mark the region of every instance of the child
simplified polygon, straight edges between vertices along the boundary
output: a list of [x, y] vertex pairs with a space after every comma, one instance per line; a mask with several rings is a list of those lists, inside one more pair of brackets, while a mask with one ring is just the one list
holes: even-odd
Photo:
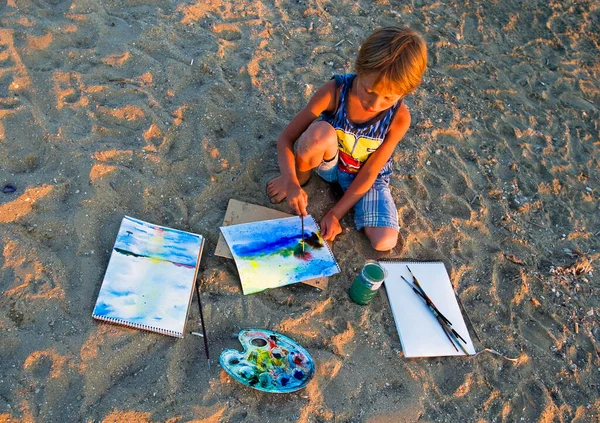
[[319, 175], [328, 182], [339, 182], [345, 194], [323, 218], [320, 223], [323, 238], [331, 242], [342, 230], [339, 220], [354, 206], [357, 230], [363, 229], [375, 250], [390, 251], [397, 243], [399, 228], [397, 210], [389, 188], [389, 182], [393, 167], [391, 157], [396, 146], [408, 129], [411, 115], [403, 102], [404, 97], [418, 87], [427, 63], [427, 52], [425, 43], [417, 33], [407, 28], [387, 27], [375, 31], [361, 46], [355, 65], [356, 74], [336, 75], [313, 95], [306, 107], [295, 116], [280, 135], [277, 144], [278, 159], [281, 175], [267, 183], [267, 192], [273, 202], [287, 200], [292, 209], [301, 216], [307, 215], [308, 196], [302, 187], [309, 179], [311, 170], [316, 168]]

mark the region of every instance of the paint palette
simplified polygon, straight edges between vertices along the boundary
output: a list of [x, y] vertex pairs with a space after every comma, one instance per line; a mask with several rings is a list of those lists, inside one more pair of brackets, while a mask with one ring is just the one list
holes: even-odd
[[278, 333], [262, 329], [246, 329], [239, 332], [238, 338], [244, 348], [243, 352], [230, 349], [223, 351], [220, 356], [220, 364], [226, 372], [239, 382], [245, 385], [258, 390], [275, 393], [283, 393], [292, 392], [305, 387], [314, 375], [314, 361], [308, 352], [300, 345], [293, 340]]

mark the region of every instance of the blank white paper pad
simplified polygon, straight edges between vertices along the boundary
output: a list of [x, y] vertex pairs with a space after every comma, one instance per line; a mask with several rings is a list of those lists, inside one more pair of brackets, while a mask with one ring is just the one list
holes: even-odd
[[462, 346], [471, 354], [475, 354], [475, 350], [468, 332], [446, 269], [442, 262], [383, 262], [379, 262], [387, 270], [387, 276], [384, 283], [400, 339], [405, 357], [427, 357], [465, 355], [460, 348], [456, 351], [439, 323], [422, 298], [412, 290], [410, 286], [400, 278], [402, 276], [412, 283], [413, 279], [406, 265], [408, 265], [419, 282], [422, 288], [443, 315], [452, 323], [452, 327], [468, 342]]

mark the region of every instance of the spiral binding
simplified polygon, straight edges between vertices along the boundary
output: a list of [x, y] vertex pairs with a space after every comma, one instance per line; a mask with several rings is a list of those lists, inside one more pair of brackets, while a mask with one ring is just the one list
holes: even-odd
[[[332, 251], [327, 241], [324, 240], [324, 243], [328, 250], [331, 258], [332, 258], [338, 270], [338, 273], [341, 273], [341, 269], [334, 256]], [[320, 232], [320, 227], [312, 215], [308, 215], [312, 220], [313, 222]]]
[[133, 328], [142, 329], [150, 331], [180, 338], [183, 338], [183, 334], [179, 332], [147, 325], [129, 322], [122, 319], [109, 317], [100, 316], [95, 314], [91, 316], [96, 319]]
[[403, 259], [378, 259], [377, 262], [392, 263], [398, 264], [401, 263], [415, 264], [422, 263], [443, 263], [443, 261], [441, 260], [429, 260]]

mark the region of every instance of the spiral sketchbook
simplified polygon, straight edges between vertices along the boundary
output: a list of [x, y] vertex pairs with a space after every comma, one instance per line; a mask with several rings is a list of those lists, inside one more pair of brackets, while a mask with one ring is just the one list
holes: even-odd
[[122, 220], [92, 316], [96, 319], [182, 338], [192, 297], [204, 242], [204, 238], [200, 235], [160, 226], [126, 216]]
[[315, 278], [330, 276], [341, 271], [328, 245], [321, 236], [319, 227], [311, 215], [306, 215], [303, 222], [298, 216], [226, 226], [220, 228], [234, 258], [240, 277], [244, 295], [256, 293], [266, 289], [279, 287]]
[[446, 269], [443, 262], [387, 261], [378, 262], [387, 270], [387, 276], [384, 283], [405, 357], [427, 357], [465, 355], [461, 348], [455, 349], [451, 341], [446, 335], [441, 325], [421, 297], [403, 280], [402, 276], [412, 283], [414, 275], [425, 292], [438, 309], [452, 324], [452, 328], [462, 336], [466, 342], [462, 344], [469, 355], [475, 354], [475, 350], [457, 301], [457, 299]]

